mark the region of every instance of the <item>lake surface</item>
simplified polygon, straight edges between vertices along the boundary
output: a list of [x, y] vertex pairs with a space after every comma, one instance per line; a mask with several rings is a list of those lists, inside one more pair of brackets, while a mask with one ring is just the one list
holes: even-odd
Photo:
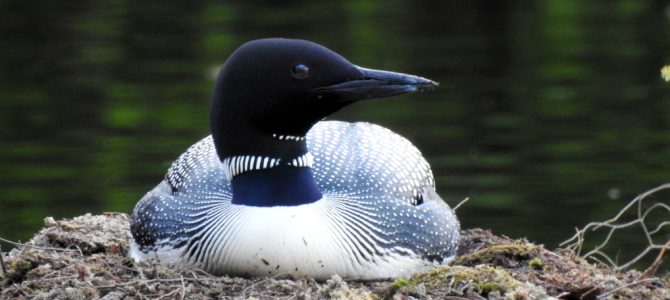
[[[25, 241], [40, 227], [45, 216], [60, 218], [109, 211], [130, 212], [139, 198], [162, 179], [168, 166], [187, 147], [208, 134], [208, 107], [214, 71], [235, 48], [247, 40], [264, 37], [287, 37], [309, 39], [329, 47], [359, 65], [421, 75], [440, 82], [439, 90], [356, 104], [333, 115], [330, 119], [373, 122], [389, 128], [413, 141], [431, 163], [439, 192], [452, 207], [468, 196], [470, 200], [456, 211], [464, 228], [481, 227], [512, 237], [525, 237], [553, 248], [573, 234], [575, 227], [611, 217], [637, 194], [670, 180], [670, 85], [660, 79], [659, 69], [670, 61], [670, 10], [667, 1], [499, 1], [370, 1], [291, 1], [275, 5], [253, 1], [236, 4], [195, 1], [169, 5], [163, 1], [6, 1], [0, 2], [0, 208], [0, 237]], [[669, 201], [670, 191], [655, 195], [655, 201]]]

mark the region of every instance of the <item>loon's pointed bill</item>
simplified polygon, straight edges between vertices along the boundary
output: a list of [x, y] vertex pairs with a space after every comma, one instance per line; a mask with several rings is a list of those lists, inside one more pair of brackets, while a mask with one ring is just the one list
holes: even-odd
[[364, 122], [322, 121], [325, 117], [359, 100], [391, 96], [436, 87], [436, 82], [417, 76], [358, 67], [337, 53], [313, 42], [289, 39], [262, 39], [245, 43], [231, 54], [222, 68], [214, 85], [210, 114], [211, 135], [194, 144], [174, 162], [161, 182], [138, 202], [132, 214], [130, 229], [133, 237], [129, 253], [136, 260], [157, 259], [161, 262], [184, 267], [197, 267], [215, 274], [246, 276], [272, 276], [283, 274], [325, 280], [336, 274], [348, 279], [382, 279], [402, 277], [451, 261], [455, 256], [459, 238], [459, 223], [453, 211], [435, 190], [435, 181], [428, 162], [411, 142], [388, 129]]
[[351, 102], [360, 100], [387, 97], [408, 93], [436, 88], [440, 83], [419, 76], [388, 71], [365, 68], [356, 66], [357, 70], [361, 73], [359, 77], [339, 83], [327, 86], [315, 88], [310, 91], [317, 99], [321, 98], [325, 95], [337, 97], [339, 101]]

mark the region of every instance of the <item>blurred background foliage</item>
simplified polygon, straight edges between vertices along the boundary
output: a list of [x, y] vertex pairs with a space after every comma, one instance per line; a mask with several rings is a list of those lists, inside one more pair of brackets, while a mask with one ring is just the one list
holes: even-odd
[[467, 196], [472, 199], [457, 211], [463, 227], [493, 228], [495, 233], [527, 238], [554, 247], [588, 221], [607, 219], [638, 193], [670, 180], [670, 86], [659, 78], [659, 68], [670, 61], [670, 3], [666, 1], [408, 1], [240, 1], [185, 1], [181, 2], [109, 0], [87, 1], [0, 1], [0, 210], [0, 237], [26, 241], [47, 216], [66, 217], [109, 211], [130, 212], [139, 198], [161, 180], [172, 161], [190, 145], [208, 134], [208, 105], [214, 71], [243, 42], [260, 37], [287, 37], [313, 40], [336, 51], [359, 65], [422, 75], [441, 82], [440, 88], [433, 92], [362, 103], [344, 109], [330, 118], [379, 123], [407, 137], [421, 149], [432, 165], [439, 193], [453, 206]]

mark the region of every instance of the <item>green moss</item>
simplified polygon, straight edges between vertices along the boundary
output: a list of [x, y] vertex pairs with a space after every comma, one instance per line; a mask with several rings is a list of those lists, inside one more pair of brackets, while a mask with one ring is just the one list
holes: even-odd
[[402, 278], [395, 280], [391, 285], [390, 287], [393, 287], [399, 289], [407, 286], [410, 284], [408, 280], [403, 278]]
[[408, 280], [397, 280], [388, 287], [384, 299], [390, 299], [398, 292], [410, 291], [418, 285], [423, 284], [429, 290], [443, 289], [458, 290], [471, 289], [480, 294], [485, 296], [493, 292], [504, 294], [515, 289], [521, 285], [519, 281], [515, 280], [509, 273], [504, 270], [488, 265], [479, 265], [475, 267], [451, 266], [438, 268], [422, 273], [416, 274]]
[[502, 261], [505, 259], [530, 259], [541, 247], [527, 243], [513, 243], [511, 244], [496, 245], [479, 250], [467, 255], [460, 256], [452, 263], [455, 265], [465, 265], [472, 266], [480, 264], [488, 264]]
[[486, 265], [480, 265], [473, 268], [454, 269], [454, 284], [457, 285], [461, 284], [462, 285], [471, 284], [474, 290], [478, 293], [483, 295], [487, 295], [492, 292], [497, 291], [503, 294], [507, 291], [512, 290], [519, 286], [519, 282], [512, 277], [509, 273], [501, 269]]
[[407, 279], [401, 278], [395, 280], [392, 284], [388, 286], [383, 295], [382, 294], [383, 299], [390, 299], [399, 291], [406, 287], [410, 286], [410, 282]]
[[531, 268], [535, 270], [539, 270], [543, 269], [544, 264], [542, 260], [540, 258], [536, 257], [535, 257], [530, 260], [529, 259], [528, 266]]

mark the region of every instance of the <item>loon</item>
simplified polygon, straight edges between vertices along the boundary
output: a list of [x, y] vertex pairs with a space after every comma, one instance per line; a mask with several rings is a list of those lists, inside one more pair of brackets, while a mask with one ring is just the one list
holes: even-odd
[[346, 279], [369, 280], [404, 277], [451, 261], [455, 255], [459, 236], [459, 222], [451, 209], [435, 191], [434, 179], [428, 163], [408, 140], [383, 127], [362, 122], [323, 121], [325, 117], [347, 105], [365, 99], [386, 97], [434, 88], [438, 83], [421, 77], [359, 67], [338, 54], [318, 44], [304, 40], [270, 38], [247, 42], [233, 52], [220, 70], [213, 91], [210, 118], [211, 135], [194, 144], [171, 165], [164, 180], [138, 202], [131, 216], [131, 257], [138, 261], [156, 258], [161, 262], [184, 268], [196, 267], [217, 275], [309, 277], [319, 280], [327, 279], [336, 274]]

